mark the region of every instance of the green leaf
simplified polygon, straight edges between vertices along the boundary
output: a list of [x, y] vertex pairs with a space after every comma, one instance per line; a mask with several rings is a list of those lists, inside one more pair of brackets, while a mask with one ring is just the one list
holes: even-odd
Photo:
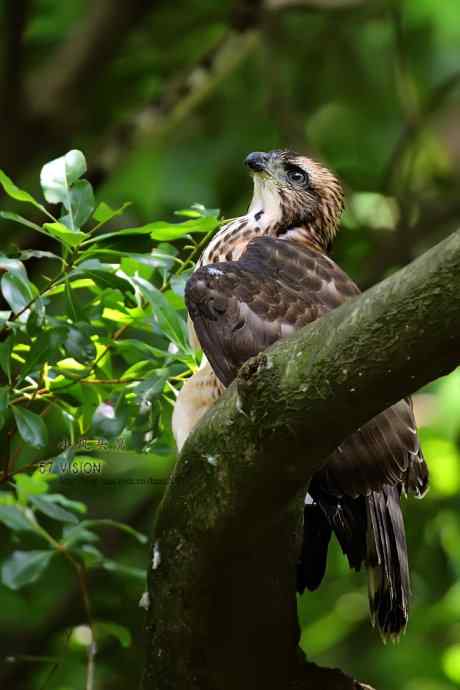
[[210, 216], [201, 216], [178, 224], [174, 224], [163, 221], [160, 221], [150, 224], [151, 230], [151, 235], [152, 239], [165, 241], [179, 238], [192, 233], [206, 233], [211, 231], [218, 227], [219, 223], [217, 218]]
[[52, 330], [44, 331], [34, 340], [25, 363], [20, 372], [18, 383], [22, 382], [29, 373], [33, 371], [38, 364], [43, 364], [45, 361], [55, 359], [59, 356], [59, 348], [64, 341], [65, 333], [63, 329]]
[[61, 222], [73, 231], [78, 228], [82, 227], [90, 217], [94, 209], [94, 195], [92, 187], [88, 181], [84, 180], [78, 180], [72, 187], [69, 192], [69, 196], [68, 200], [69, 206], [67, 207], [68, 213], [60, 218]]
[[92, 420], [92, 428], [95, 435], [105, 438], [114, 438], [118, 437], [126, 425], [127, 417], [127, 412], [123, 406], [114, 405], [109, 402], [101, 402], [95, 410]]
[[30, 500], [31, 504], [38, 510], [49, 517], [58, 521], [73, 524], [78, 524], [78, 520], [74, 514], [57, 505], [50, 495], [31, 495]]
[[73, 358], [80, 362], [85, 364], [91, 362], [96, 356], [96, 348], [91, 339], [92, 329], [87, 323], [78, 322], [73, 326], [69, 326], [64, 345], [68, 353], [72, 355]]
[[79, 556], [83, 558], [85, 566], [89, 568], [99, 567], [104, 560], [104, 556], [98, 548], [91, 544], [84, 544], [76, 550]]
[[203, 204], [199, 203], [194, 203], [191, 205], [191, 209], [198, 212], [202, 216], [219, 218], [220, 214], [220, 209], [216, 208], [212, 209], [206, 208]]
[[101, 202], [97, 207], [92, 216], [99, 224], [104, 224], [116, 217], [122, 215], [126, 208], [130, 206], [132, 202], [125, 202], [122, 206], [115, 210], [110, 207], [107, 203]]
[[121, 269], [126, 275], [131, 276], [138, 275], [147, 280], [152, 279], [153, 273], [155, 269], [149, 262], [145, 261], [139, 261], [130, 256], [128, 256], [123, 258], [120, 265]]
[[75, 449], [72, 447], [66, 449], [56, 457], [52, 458], [52, 463], [49, 469], [50, 473], [57, 474], [61, 474], [69, 471], [75, 456]]
[[47, 550], [33, 550], [29, 551], [16, 551], [3, 563], [1, 571], [2, 583], [11, 589], [16, 590], [37, 580], [47, 567], [54, 553], [53, 551]]
[[128, 648], [131, 644], [131, 634], [128, 628], [112, 622], [105, 622], [97, 621], [95, 624], [95, 634], [97, 639], [109, 636], [116, 638], [124, 648]]
[[164, 358], [170, 356], [169, 353], [165, 352], [146, 343], [140, 340], [126, 338], [122, 340], [116, 341], [113, 344], [114, 349], [122, 354], [129, 363], [131, 361], [131, 357], [136, 357], [137, 360], [141, 356], [147, 355], [151, 360], [155, 360], [157, 358]]
[[[165, 251], [161, 251], [160, 246], [168, 247], [171, 245], [161, 244], [149, 254], [130, 254], [122, 258], [121, 265], [123, 270], [130, 275], [134, 275], [136, 271], [142, 266], [146, 266], [152, 268], [161, 268], [170, 271], [175, 261], [175, 257]], [[140, 277], [144, 277], [142, 272]]]
[[28, 531], [35, 531], [35, 527], [26, 516], [23, 511], [19, 509], [16, 505], [0, 505], [0, 521], [9, 528], [15, 531], [19, 531], [23, 530]]
[[116, 275], [117, 266], [111, 264], [103, 263], [97, 259], [87, 259], [70, 272], [68, 278], [81, 277], [88, 277], [98, 285], [120, 289], [124, 294], [130, 284], [123, 277]]
[[155, 377], [150, 378], [137, 384], [133, 389], [140, 403], [151, 402], [162, 394], [164, 386], [169, 376], [169, 370], [165, 368], [157, 370]]
[[131, 434], [130, 439], [132, 446], [141, 449], [148, 443], [152, 441], [153, 436], [157, 430], [157, 424], [161, 411], [161, 406], [158, 400], [154, 405], [147, 399], [141, 399], [135, 414], [132, 418], [130, 426]]
[[182, 217], [193, 218], [193, 219], [201, 217], [202, 215], [198, 210], [192, 209], [182, 209], [174, 211], [174, 215], [180, 216]]
[[16, 406], [13, 406], [13, 412], [16, 422], [19, 434], [25, 443], [30, 445], [35, 448], [44, 448], [47, 444], [47, 431], [43, 418], [27, 409]]
[[70, 207], [70, 201], [69, 192], [70, 188], [87, 170], [86, 160], [82, 152], [78, 150], [72, 150], [63, 156], [53, 160], [43, 166], [40, 176], [40, 181], [45, 198], [48, 202], [53, 204], [62, 203], [68, 211]]
[[12, 333], [7, 339], [0, 343], [0, 366], [8, 378], [8, 380], [11, 384], [11, 354], [15, 341], [15, 337]]
[[445, 673], [450, 680], [456, 685], [460, 683], [460, 644], [457, 643], [447, 648], [442, 657], [442, 665]]
[[143, 296], [153, 307], [154, 318], [163, 333], [182, 350], [188, 350], [185, 323], [161, 292], [151, 284], [139, 277], [133, 277], [133, 281], [139, 288]]
[[214, 217], [218, 219], [220, 215], [220, 209], [209, 209], [201, 204], [195, 203], [188, 209], [183, 209], [175, 211], [174, 214], [180, 216], [191, 218], [199, 218], [204, 216], [209, 217]]
[[185, 286], [193, 271], [192, 272], [192, 268], [190, 271], [185, 271], [178, 276], [174, 275], [171, 277], [170, 284], [172, 289], [175, 294], [183, 298], [185, 293]]
[[69, 499], [65, 496], [61, 494], [47, 494], [46, 498], [48, 502], [51, 502], [79, 513], [83, 514], [87, 512], [87, 506], [82, 502]]
[[11, 310], [1, 310], [0, 313], [0, 326], [3, 327], [9, 320], [11, 316], [12, 312]]
[[18, 474], [16, 475], [15, 480], [16, 490], [19, 502], [22, 506], [26, 506], [31, 496], [41, 495], [46, 493], [48, 489], [48, 485], [44, 478], [41, 476], [40, 469], [30, 476], [24, 473]]
[[78, 247], [86, 237], [86, 234], [77, 230], [72, 230], [62, 223], [58, 222], [52, 223], [45, 223], [43, 227], [47, 230], [48, 234], [50, 235], [66, 246], [73, 248]]
[[87, 529], [83, 522], [80, 522], [77, 526], [71, 527], [65, 527], [63, 530], [63, 542], [66, 547], [72, 547], [82, 542], [95, 542], [99, 541], [99, 536]]
[[45, 301], [40, 297], [36, 299], [31, 307], [30, 314], [27, 319], [27, 332], [30, 337], [36, 337], [42, 332], [46, 316]]
[[27, 219], [20, 215], [12, 212], [0, 211], [0, 217], [6, 220], [10, 220], [14, 222], [18, 223], [41, 233], [46, 234], [40, 226]]
[[0, 182], [6, 194], [15, 200], [31, 204], [42, 211], [46, 214], [49, 215], [46, 209], [32, 197], [32, 195], [16, 186], [10, 178], [0, 169]]
[[89, 239], [85, 240], [84, 246], [110, 238], [114, 237], [118, 237], [130, 235], [146, 235], [151, 233], [153, 223], [135, 228], [129, 228], [113, 232], [98, 235]]
[[6, 413], [8, 407], [9, 389], [7, 386], [2, 386], [4, 387], [0, 387], [0, 415]]
[[24, 250], [20, 252], [20, 258], [24, 261], [32, 258], [41, 259], [43, 258], [56, 259], [63, 262], [63, 258], [58, 255], [48, 251], [42, 250]]
[[7, 272], [2, 276], [1, 285], [2, 294], [9, 305], [16, 314], [23, 310], [32, 300], [37, 294], [29, 280], [18, 273], [13, 273]]
[[27, 281], [27, 273], [24, 265], [21, 261], [1, 255], [0, 258], [0, 269], [10, 272], [19, 276]]

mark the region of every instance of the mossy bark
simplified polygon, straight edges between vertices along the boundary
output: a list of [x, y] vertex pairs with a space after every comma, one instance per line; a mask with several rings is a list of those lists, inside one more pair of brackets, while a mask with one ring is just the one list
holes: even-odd
[[152, 563], [149, 578], [150, 606], [147, 616], [147, 656], [142, 690], [242, 690], [257, 688], [322, 688], [330, 690], [359, 688], [359, 684], [337, 671], [323, 670], [306, 663], [298, 648], [299, 633], [296, 615], [295, 572], [303, 496], [311, 478], [340, 441], [377, 413], [432, 380], [451, 371], [460, 361], [460, 232], [456, 233], [400, 272], [246, 363], [222, 399], [210, 410], [185, 445], [155, 520]]

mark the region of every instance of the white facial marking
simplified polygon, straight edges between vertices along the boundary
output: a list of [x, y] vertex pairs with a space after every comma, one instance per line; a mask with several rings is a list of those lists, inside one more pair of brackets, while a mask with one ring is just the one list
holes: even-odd
[[263, 210], [265, 214], [260, 218], [273, 224], [281, 220], [282, 208], [280, 201], [279, 195], [275, 187], [267, 179], [256, 176], [254, 178], [254, 188], [253, 197], [248, 210], [248, 214], [254, 216], [258, 211]]

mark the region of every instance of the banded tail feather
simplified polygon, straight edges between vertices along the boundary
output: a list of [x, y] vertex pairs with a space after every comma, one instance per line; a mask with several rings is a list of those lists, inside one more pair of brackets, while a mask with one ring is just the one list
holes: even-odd
[[366, 563], [368, 571], [369, 602], [371, 621], [379, 631], [383, 639], [397, 640], [406, 627], [408, 619], [409, 602], [411, 593], [408, 556], [403, 517], [400, 505], [400, 490], [396, 487], [384, 487], [381, 492], [373, 492], [366, 499], [367, 519], [368, 517]]
[[305, 589], [314, 590], [319, 586], [325, 574], [329, 541], [333, 531], [352, 569], [359, 570], [365, 564], [368, 574], [369, 609], [372, 623], [378, 630], [384, 641], [397, 639], [407, 626], [410, 594], [409, 565], [403, 518], [400, 503], [400, 492], [398, 488], [386, 486], [379, 492], [373, 492], [367, 496], [334, 498], [312, 485], [304, 510], [304, 540], [297, 568], [297, 590], [302, 593]]

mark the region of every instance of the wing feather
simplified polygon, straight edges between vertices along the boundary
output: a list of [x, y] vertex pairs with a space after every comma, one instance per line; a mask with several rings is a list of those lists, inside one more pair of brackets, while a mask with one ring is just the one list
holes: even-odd
[[[359, 293], [357, 286], [333, 261], [315, 248], [269, 237], [259, 237], [249, 243], [246, 250], [238, 261], [217, 263], [199, 268], [188, 281], [185, 294], [188, 309], [201, 345], [218, 378], [226, 387], [232, 382], [244, 362], [291, 332], [315, 320]], [[411, 399], [404, 399], [376, 416], [347, 438], [331, 455], [323, 470], [317, 476], [318, 484], [331, 493], [350, 496], [367, 495], [385, 485], [393, 486], [401, 482], [407, 490], [421, 496], [426, 488], [428, 476], [419, 445]]]

